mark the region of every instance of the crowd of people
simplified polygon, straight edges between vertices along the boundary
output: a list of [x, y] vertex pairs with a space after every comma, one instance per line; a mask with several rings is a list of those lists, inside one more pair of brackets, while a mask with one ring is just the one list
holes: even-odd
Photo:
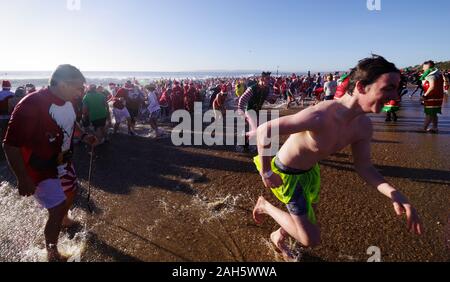
[[[78, 122], [85, 127], [92, 127], [101, 143], [108, 142], [107, 127], [114, 127], [113, 133], [118, 132], [121, 123], [126, 123], [129, 135], [135, 135], [135, 128], [137, 120], [149, 124], [157, 137], [161, 136], [163, 132], [158, 126], [158, 122], [167, 122], [174, 111], [183, 110], [193, 113], [195, 101], [204, 103], [204, 110], [212, 109], [217, 111], [216, 120], [219, 112], [223, 118], [227, 110], [239, 109], [239, 105], [245, 92], [258, 84], [259, 76], [236, 78], [232, 77], [216, 78], [197, 80], [184, 79], [179, 81], [170, 79], [161, 79], [147, 85], [141, 85], [136, 79], [128, 80], [124, 85], [111, 83], [106, 87], [94, 84], [86, 86], [84, 93], [73, 101]], [[339, 85], [343, 84], [348, 76], [347, 72], [341, 74], [336, 72], [327, 74], [315, 74], [269, 77], [267, 98], [263, 102], [267, 101], [273, 104], [277, 101], [284, 102], [288, 110], [292, 105], [305, 107], [305, 101], [311, 101], [310, 105], [315, 105], [321, 101], [334, 99], [337, 92], [339, 97]], [[387, 102], [383, 110], [386, 114], [386, 122], [397, 121], [402, 97], [409, 93], [410, 98], [418, 91], [421, 98], [421, 103], [427, 108], [434, 107], [435, 102], [424, 100], [424, 94], [429, 87], [429, 83], [423, 75], [428, 70], [406, 69], [402, 71], [398, 98]], [[0, 93], [0, 134], [4, 134], [8, 120], [14, 108], [22, 98], [26, 95], [36, 91], [36, 87], [30, 83], [16, 88], [15, 92], [11, 92], [11, 83], [5, 79], [2, 84], [3, 89]], [[443, 92], [448, 94], [449, 82], [449, 70], [431, 73], [442, 77]], [[427, 131], [437, 132], [437, 119], [435, 114], [439, 110], [427, 110], [428, 121], [433, 124], [433, 128], [429, 129], [424, 127]], [[408, 91], [408, 84], [417, 86], [414, 91]], [[432, 61], [428, 68], [435, 68]], [[111, 124], [114, 116], [115, 124]]]
[[[159, 127], [160, 122], [168, 119], [174, 111], [185, 110], [192, 114], [194, 110], [194, 103], [201, 102], [204, 110], [213, 109], [217, 111], [216, 119], [224, 115], [227, 109], [234, 109], [244, 116], [249, 126], [244, 149], [248, 149], [248, 139], [255, 135], [257, 139], [259, 156], [254, 159], [265, 186], [272, 189], [277, 198], [287, 205], [287, 213], [276, 208], [263, 198], [259, 199], [253, 214], [255, 221], [261, 222], [263, 213], [270, 215], [281, 227], [271, 235], [272, 242], [288, 257], [288, 253], [283, 243], [288, 234], [306, 246], [316, 246], [320, 241], [320, 233], [313, 207], [318, 201], [320, 172], [317, 162], [348, 145], [352, 145], [355, 156], [356, 170], [366, 181], [392, 200], [397, 214], [407, 213], [409, 229], [421, 234], [420, 222], [416, 212], [405, 197], [393, 188], [371, 165], [369, 151], [372, 132], [366, 132], [370, 121], [364, 113], [378, 113], [383, 109], [387, 114], [386, 121], [396, 120], [401, 97], [407, 93], [407, 82], [421, 82], [425, 115], [424, 131], [438, 132], [437, 114], [441, 114], [442, 103], [449, 86], [449, 71], [439, 71], [433, 61], [424, 62], [420, 77], [417, 70], [400, 71], [391, 63], [379, 56], [364, 59], [347, 73], [295, 75], [273, 77], [270, 72], [264, 72], [259, 76], [240, 78], [214, 78], [203, 80], [182, 80], [162, 79], [143, 86], [135, 79], [127, 81], [124, 85], [110, 84], [106, 87], [93, 84], [86, 85], [86, 79], [78, 69], [70, 65], [60, 65], [52, 75], [48, 87], [38, 90], [31, 84], [17, 87], [15, 93], [11, 92], [11, 82], [4, 80], [0, 94], [0, 135], [9, 164], [17, 178], [19, 193], [23, 196], [33, 196], [50, 214], [44, 231], [49, 261], [63, 260], [57, 249], [58, 236], [62, 228], [75, 224], [67, 215], [78, 188], [75, 171], [71, 159], [74, 137], [94, 147], [108, 142], [108, 128], [113, 126], [113, 132], [118, 133], [121, 123], [126, 123], [129, 135], [135, 135], [136, 122], [148, 123], [158, 137], [164, 132]], [[258, 122], [247, 112], [251, 110], [258, 113], [266, 102], [273, 103], [283, 101], [288, 109], [293, 104], [304, 107], [306, 101], [311, 101], [311, 106], [293, 115], [279, 119], [279, 135], [291, 135], [274, 159], [263, 154], [274, 121], [258, 126]], [[306, 131], [315, 132], [306, 136]]]

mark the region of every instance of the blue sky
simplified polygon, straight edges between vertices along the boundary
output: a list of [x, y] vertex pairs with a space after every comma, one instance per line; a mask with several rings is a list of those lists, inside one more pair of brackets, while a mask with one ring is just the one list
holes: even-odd
[[450, 59], [450, 0], [381, 0], [381, 11], [371, 11], [367, 9], [367, 0], [156, 0], [80, 0], [82, 8], [78, 11], [67, 10], [67, 0], [0, 0], [2, 35], [0, 54], [0, 70], [53, 70], [58, 64], [70, 63], [86, 71], [187, 71], [210, 70], [276, 70], [278, 65], [280, 71], [333, 70], [343, 70], [355, 65], [357, 60], [367, 56], [372, 52], [382, 55], [402, 67], [432, 59], [439, 61]]

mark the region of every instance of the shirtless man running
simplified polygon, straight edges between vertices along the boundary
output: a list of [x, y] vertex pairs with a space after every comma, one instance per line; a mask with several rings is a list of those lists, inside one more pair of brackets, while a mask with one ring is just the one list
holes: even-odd
[[[320, 233], [313, 207], [318, 202], [320, 187], [320, 170], [318, 162], [351, 144], [356, 172], [369, 184], [391, 200], [395, 211], [398, 216], [406, 213], [408, 230], [421, 235], [422, 229], [419, 217], [416, 211], [405, 197], [384, 179], [371, 163], [370, 146], [373, 132], [371, 120], [364, 114], [369, 113], [379, 113], [385, 102], [396, 99], [398, 94], [397, 90], [400, 82], [400, 72], [394, 65], [380, 56], [375, 56], [362, 60], [351, 72], [346, 94], [339, 100], [325, 101], [293, 115], [270, 121], [260, 126], [257, 131], [257, 140], [259, 156], [255, 157], [255, 162], [265, 186], [271, 189], [275, 196], [286, 205], [289, 212], [285, 212], [275, 207], [262, 197], [259, 198], [253, 212], [253, 218], [258, 223], [262, 222], [264, 214], [271, 216], [281, 227], [270, 235], [272, 241], [285, 258], [291, 258], [288, 249], [283, 242], [289, 234], [305, 247], [314, 247], [320, 243]], [[279, 129], [279, 135], [290, 135], [274, 159], [266, 153], [272, 130], [277, 125]]]

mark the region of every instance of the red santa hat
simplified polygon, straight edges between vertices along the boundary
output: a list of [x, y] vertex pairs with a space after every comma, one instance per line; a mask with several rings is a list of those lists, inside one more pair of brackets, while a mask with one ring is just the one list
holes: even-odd
[[120, 88], [117, 93], [116, 96], [127, 96], [128, 94], [128, 90], [124, 88]]
[[2, 84], [2, 88], [5, 89], [9, 89], [11, 88], [11, 84], [10, 81], [6, 80], [3, 80]]

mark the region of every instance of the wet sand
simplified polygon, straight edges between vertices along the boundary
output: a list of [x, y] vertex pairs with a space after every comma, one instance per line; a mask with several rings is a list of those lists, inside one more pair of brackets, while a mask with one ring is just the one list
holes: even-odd
[[[76, 206], [76, 214], [80, 214], [86, 225], [81, 261], [112, 261], [189, 262], [208, 261], [231, 262], [240, 261], [255, 262], [280, 261], [269, 242], [269, 234], [278, 227], [270, 217], [260, 226], [253, 222], [251, 212], [258, 196], [263, 195], [278, 207], [285, 209], [264, 186], [251, 161], [252, 155], [235, 152], [234, 147], [174, 147], [168, 139], [153, 139], [117, 134], [110, 144], [97, 148], [92, 181], [93, 188], [91, 199], [94, 214], [87, 213], [86, 195], [89, 160], [85, 146], [78, 146], [75, 156], [75, 163], [81, 182], [82, 190]], [[381, 248], [381, 261], [449, 261], [449, 250], [446, 246], [445, 232], [449, 225], [450, 205], [450, 120], [448, 116], [450, 105], [446, 102], [438, 136], [419, 132], [423, 121], [422, 108], [416, 98], [412, 100], [405, 96], [398, 123], [385, 124], [383, 114], [372, 115], [375, 131], [372, 147], [373, 163], [390, 182], [407, 196], [417, 209], [424, 223], [425, 235], [418, 237], [407, 232], [405, 220], [398, 219], [389, 200], [365, 184], [353, 171], [351, 153], [348, 148], [322, 162], [322, 190], [317, 212], [322, 232], [322, 244], [319, 248], [303, 250], [299, 261], [366, 261], [370, 256], [366, 251], [371, 245]], [[3, 253], [0, 260], [10, 261], [18, 258]], [[2, 181], [11, 179], [6, 170], [2, 170]], [[300, 109], [292, 109], [282, 114], [291, 114]], [[300, 249], [292, 242], [292, 248]]]

